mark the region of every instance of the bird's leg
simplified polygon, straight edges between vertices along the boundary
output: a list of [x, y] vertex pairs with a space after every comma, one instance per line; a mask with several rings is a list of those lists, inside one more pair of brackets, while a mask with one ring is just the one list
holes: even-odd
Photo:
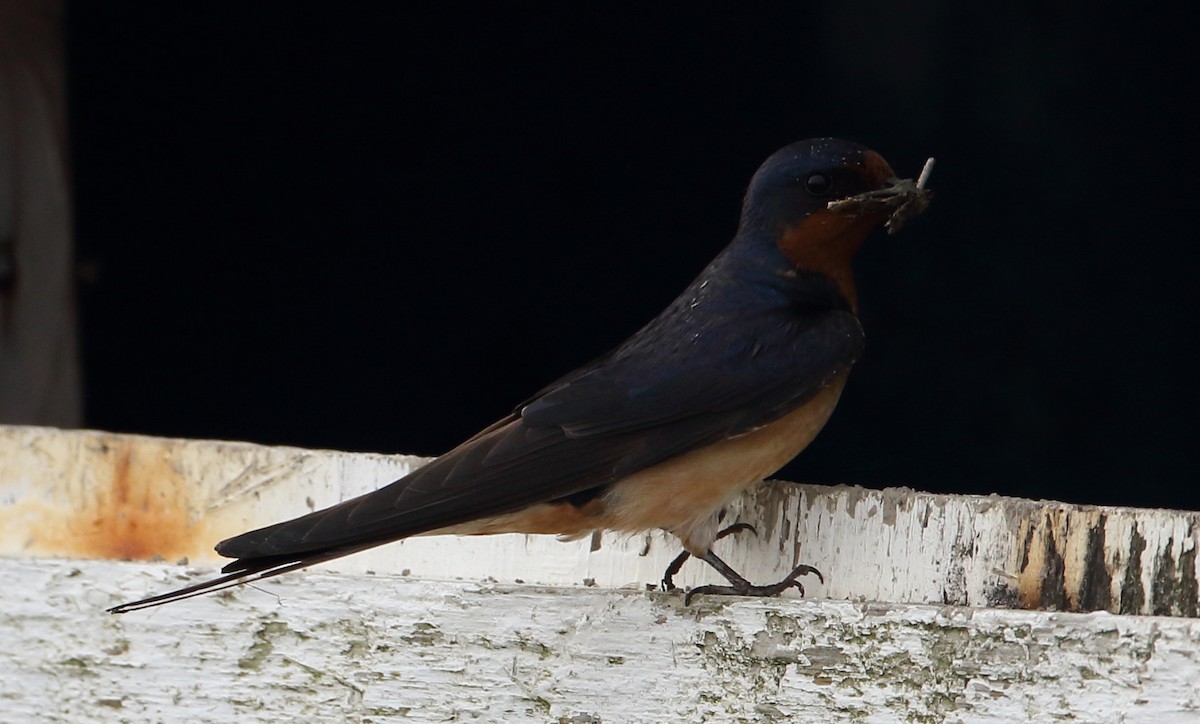
[[[685, 549], [671, 562], [665, 571], [662, 580], [662, 588], [666, 591], [672, 591], [676, 588], [673, 582], [673, 576], [681, 570], [682, 566], [692, 555]], [[749, 523], [735, 523], [719, 531], [714, 540], [718, 540], [731, 534], [746, 530], [757, 536], [757, 530]]]
[[[673, 576], [679, 572], [684, 564], [692, 555], [685, 549], [671, 562], [665, 571], [662, 581], [662, 588], [666, 591], [672, 591], [676, 588], [673, 582]], [[757, 536], [756, 528], [747, 523], [736, 523], [725, 528], [718, 532], [714, 540], [718, 540], [736, 532], [748, 530]]]
[[799, 565], [786, 577], [778, 583], [760, 586], [752, 584], [730, 567], [710, 550], [703, 556], [706, 561], [729, 581], [729, 586], [706, 585], [692, 589], [685, 597], [685, 605], [689, 605], [692, 597], [698, 594], [734, 595], [762, 597], [774, 596], [791, 587], [796, 587], [804, 596], [804, 588], [795, 578], [811, 573], [816, 574], [819, 580], [824, 583], [823, 575], [815, 568], [806, 564]]

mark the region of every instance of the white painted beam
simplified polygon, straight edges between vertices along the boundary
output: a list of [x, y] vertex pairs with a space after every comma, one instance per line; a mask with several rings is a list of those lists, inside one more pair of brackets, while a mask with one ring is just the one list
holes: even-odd
[[[758, 581], [773, 581], [801, 559], [824, 569], [826, 585], [807, 578], [808, 600], [701, 597], [685, 608], [680, 595], [647, 590], [679, 549], [666, 535], [561, 543], [548, 536], [434, 537], [405, 541], [325, 567], [125, 616], [104, 614], [108, 606], [187, 584], [215, 572], [214, 541], [385, 485], [419, 459], [21, 427], [0, 430], [0, 721], [352, 720], [597, 722], [724, 721], [1009, 722], [1067, 720], [1094, 722], [1190, 722], [1200, 719], [1200, 625], [1196, 613], [1196, 513], [1079, 506], [993, 497], [924, 495], [901, 487], [882, 491], [772, 483], [739, 501], [731, 517], [756, 524], [760, 534], [720, 542], [723, 557]], [[996, 606], [1170, 613], [1173, 617], [1021, 611]], [[691, 586], [714, 578], [693, 561], [677, 580]], [[190, 564], [119, 562], [112, 558], [155, 558]]]
[[283, 577], [260, 589], [245, 588], [121, 617], [102, 612], [115, 602], [191, 581], [198, 572], [167, 564], [0, 558], [0, 576], [5, 582], [0, 614], [0, 721], [245, 721], [782, 722], [1193, 722], [1200, 718], [1200, 622], [1194, 619], [1059, 613], [943, 606], [770, 599], [705, 599], [685, 608], [679, 595], [633, 589], [569, 588], [310, 572]]
[[[772, 483], [755, 489], [733, 507], [732, 518], [753, 523], [760, 533], [721, 540], [718, 550], [729, 563], [756, 582], [776, 581], [799, 562], [814, 564], [825, 573], [825, 586], [811, 576], [803, 579], [809, 598], [1197, 616], [1197, 544], [1200, 540], [1200, 513], [1086, 506], [998, 497], [929, 495], [902, 488], [881, 490]], [[221, 538], [308, 512], [389, 483], [422, 461], [416, 457], [374, 455], [28, 427], [0, 427], [0, 555], [187, 560], [214, 570], [220, 560], [210, 549]], [[679, 548], [672, 537], [659, 533], [632, 537], [606, 535], [593, 541], [560, 542], [549, 536], [428, 537], [411, 539], [326, 565], [326, 569], [474, 580], [610, 587], [655, 585]], [[682, 586], [721, 581], [706, 567], [691, 560], [676, 581]]]

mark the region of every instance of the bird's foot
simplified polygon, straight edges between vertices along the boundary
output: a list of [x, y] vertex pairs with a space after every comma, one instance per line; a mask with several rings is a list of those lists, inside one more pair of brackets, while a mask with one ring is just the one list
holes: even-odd
[[[752, 584], [731, 569], [711, 552], [704, 558], [728, 579], [731, 585], [705, 585], [689, 590], [684, 599], [685, 605], [690, 605], [692, 598], [698, 594], [719, 595], [734, 595], [758, 597], [773, 597], [794, 586], [799, 591], [802, 597], [805, 593], [803, 585], [795, 579], [803, 575], [814, 574], [824, 583], [823, 575], [815, 567], [805, 564], [801, 564], [782, 580], [774, 584], [766, 585], [758, 585]], [[719, 566], [713, 562], [719, 562]]]
[[[669, 565], [665, 571], [661, 583], [662, 589], [669, 592], [676, 589], [672, 577], [679, 572], [684, 564], [692, 555], [686, 550], [678, 555]], [[747, 523], [736, 523], [725, 528], [717, 533], [715, 540], [723, 538], [731, 534], [747, 530], [757, 536], [757, 531], [753, 526]]]

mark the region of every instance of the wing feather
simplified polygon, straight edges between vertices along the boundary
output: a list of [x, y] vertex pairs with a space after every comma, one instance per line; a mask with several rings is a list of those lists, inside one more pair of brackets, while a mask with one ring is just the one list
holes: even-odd
[[[335, 548], [355, 549], [511, 511], [614, 482], [624, 476], [680, 454], [758, 428], [798, 407], [818, 392], [833, 375], [850, 367], [862, 349], [862, 333], [856, 318], [847, 311], [765, 317], [757, 330], [741, 325], [737, 339], [697, 339], [682, 347], [642, 346], [652, 354], [611, 354], [601, 363], [546, 390], [519, 411], [413, 473], [381, 489], [327, 509], [226, 540], [216, 548], [223, 555], [244, 559], [303, 555]], [[247, 564], [239, 560], [226, 568], [234, 571]]]

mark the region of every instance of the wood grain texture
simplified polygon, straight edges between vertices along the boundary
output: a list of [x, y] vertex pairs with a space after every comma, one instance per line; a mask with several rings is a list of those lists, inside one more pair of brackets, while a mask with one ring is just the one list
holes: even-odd
[[[811, 598], [1186, 616], [1198, 615], [1197, 544], [1200, 540], [1200, 514], [1195, 512], [1085, 506], [988, 496], [935, 496], [900, 487], [883, 490], [771, 483], [750, 490], [732, 506], [730, 519], [754, 523], [759, 535], [740, 534], [717, 543], [720, 556], [757, 583], [778, 580], [800, 562], [816, 565], [827, 577], [823, 586], [810, 576], [802, 579]], [[220, 559], [210, 548], [223, 537], [308, 512], [384, 485], [422, 461], [410, 456], [388, 456], [25, 427], [0, 427], [0, 555], [189, 560], [213, 572]], [[550, 536], [427, 537], [410, 539], [325, 565], [327, 569], [351, 572], [408, 573], [420, 577], [610, 587], [655, 585], [680, 547], [672, 536], [660, 533], [643, 536], [609, 535], [563, 543]], [[722, 582], [708, 567], [691, 560], [675, 580], [682, 585]]]
[[[681, 595], [646, 590], [680, 548], [668, 535], [614, 536], [564, 543], [547, 536], [432, 537], [412, 539], [310, 571], [122, 617], [103, 613], [111, 605], [196, 581], [216, 571], [210, 545], [222, 536], [335, 502], [388, 482], [420, 463], [419, 459], [22, 427], [0, 429], [0, 698], [0, 721], [413, 721], [658, 722], [662, 721], [845, 722], [1195, 721], [1200, 715], [1200, 623], [1196, 616], [1196, 513], [1079, 506], [996, 497], [927, 495], [904, 488], [881, 490], [772, 483], [754, 488], [733, 506], [730, 518], [754, 522], [759, 534], [720, 541], [722, 557], [757, 581], [772, 581], [801, 559], [824, 568], [826, 586], [806, 578], [809, 600], [700, 597], [684, 608]], [[676, 580], [691, 585], [713, 580], [708, 568], [691, 561]], [[1019, 607], [1172, 614], [1168, 617], [1014, 610]], [[191, 565], [107, 560], [190, 557]]]
[[1056, 613], [943, 606], [784, 600], [702, 600], [685, 609], [678, 594], [591, 588], [560, 588], [306, 572], [273, 581], [262, 590], [246, 589], [120, 617], [102, 611], [123, 598], [179, 584], [192, 574], [174, 565], [0, 558], [0, 574], [6, 582], [0, 609], [0, 721], [273, 721], [766, 722], [1190, 722], [1200, 715], [1200, 621], [1178, 618]]

